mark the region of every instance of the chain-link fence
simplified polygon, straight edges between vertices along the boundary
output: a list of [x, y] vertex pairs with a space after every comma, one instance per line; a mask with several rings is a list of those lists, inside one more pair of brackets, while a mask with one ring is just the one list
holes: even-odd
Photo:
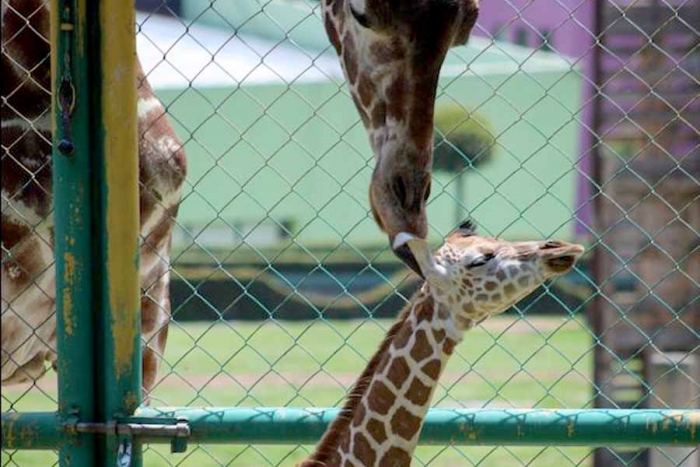
[[[435, 161], [431, 196], [428, 204], [429, 238], [436, 244], [467, 216], [476, 220], [482, 233], [509, 239], [558, 237], [587, 244], [587, 253], [574, 271], [541, 288], [502, 317], [491, 318], [469, 333], [445, 371], [432, 403], [439, 408], [548, 409], [699, 409], [700, 403], [700, 2], [556, 0], [484, 2], [469, 44], [451, 49], [442, 68], [435, 111]], [[420, 282], [391, 252], [369, 209], [367, 191], [374, 164], [364, 127], [347, 88], [341, 66], [323, 28], [320, 3], [313, 0], [139, 0], [135, 40], [145, 79], [139, 92], [142, 326], [144, 333], [144, 381], [153, 407], [339, 407], [397, 314]], [[56, 410], [58, 385], [51, 367], [56, 349], [50, 149], [51, 143], [48, 2], [2, 0], [3, 119], [2, 410], [5, 414]], [[418, 447], [413, 465], [491, 465], [700, 466], [700, 450], [690, 446], [646, 448], [637, 446], [496, 446], [435, 445]], [[191, 444], [184, 455], [155, 444], [145, 447], [143, 465], [290, 465], [309, 455], [311, 445]], [[4, 417], [2, 466], [53, 465], [58, 459], [51, 451], [10, 450]], [[164, 108], [148, 95], [149, 84]], [[183, 176], [183, 148], [188, 174]]]

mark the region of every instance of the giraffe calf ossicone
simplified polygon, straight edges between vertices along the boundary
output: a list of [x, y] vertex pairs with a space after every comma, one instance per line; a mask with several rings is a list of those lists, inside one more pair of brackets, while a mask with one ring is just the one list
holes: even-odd
[[353, 388], [338, 418], [333, 422], [309, 459], [301, 463], [300, 467], [323, 466], [363, 466], [400, 467], [409, 465], [438, 380], [455, 348], [463, 339], [466, 332], [490, 316], [501, 313], [533, 291], [547, 280], [571, 270], [584, 250], [582, 246], [557, 240], [513, 242], [476, 235], [467, 222], [451, 235], [434, 256], [425, 241], [409, 234], [398, 234], [396, 241], [410, 248], [426, 281], [402, 312]]

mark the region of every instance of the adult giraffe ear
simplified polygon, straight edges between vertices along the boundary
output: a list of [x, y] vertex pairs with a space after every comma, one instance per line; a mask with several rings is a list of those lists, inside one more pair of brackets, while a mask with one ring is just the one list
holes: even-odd
[[462, 7], [461, 20], [457, 27], [451, 46], [457, 46], [467, 43], [478, 16], [479, 4], [478, 0], [466, 0]]

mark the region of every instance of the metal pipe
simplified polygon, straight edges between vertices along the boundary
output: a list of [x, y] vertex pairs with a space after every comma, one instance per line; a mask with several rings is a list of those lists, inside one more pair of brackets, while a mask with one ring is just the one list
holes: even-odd
[[[97, 364], [98, 423], [115, 425], [115, 421], [129, 417], [141, 402], [141, 363], [140, 324], [138, 157], [137, 112], [136, 46], [134, 33], [135, 11], [133, 3], [116, 0], [87, 1], [86, 7], [91, 24], [100, 26], [94, 29], [92, 61], [96, 74], [93, 88], [93, 101], [95, 105], [94, 152], [96, 183], [94, 191], [99, 201], [94, 212], [95, 239], [98, 247], [95, 251], [97, 289], [99, 293], [95, 301], [98, 307], [96, 332], [98, 345]], [[137, 467], [139, 445], [134, 445], [128, 436], [119, 438], [108, 436], [100, 437], [99, 464], [111, 467], [128, 458], [130, 467]]]
[[[56, 317], [58, 364], [58, 411], [63, 420], [78, 417], [90, 420], [95, 416], [97, 403], [93, 390], [95, 380], [93, 299], [94, 295], [93, 270], [93, 241], [91, 217], [94, 206], [92, 194], [91, 109], [89, 100], [90, 76], [84, 37], [88, 34], [85, 10], [78, 0], [51, 0], [51, 23], [52, 104], [54, 125], [52, 170], [53, 174], [55, 255], [56, 261]], [[95, 460], [95, 452], [91, 434], [80, 435], [79, 443], [64, 444], [59, 448], [60, 465], [92, 465]], [[36, 423], [16, 432], [30, 438], [44, 430], [51, 417], [37, 417]], [[3, 446], [5, 441], [5, 414], [3, 414]], [[30, 419], [35, 415], [27, 414]]]
[[[424, 445], [453, 445], [610, 446], [698, 446], [700, 442], [700, 410], [606, 409], [458, 409], [435, 408], [429, 411], [422, 430], [420, 443]], [[189, 444], [314, 444], [320, 439], [328, 425], [338, 415], [338, 408], [174, 408], [139, 408], [133, 423], [125, 419], [124, 424], [137, 428], [130, 433], [142, 442], [159, 443], [171, 443], [170, 434], [177, 437], [178, 430], [174, 428], [151, 435], [162, 428], [163, 420], [186, 420], [189, 427]], [[2, 448], [7, 449], [53, 449], [69, 432], [77, 430], [77, 424], [69, 425], [61, 422], [54, 414], [40, 413], [2, 414]], [[156, 427], [146, 430], [142, 425], [149, 425], [149, 418]], [[121, 430], [113, 426], [114, 435]]]
[[69, 432], [65, 429], [58, 412], [24, 412], [20, 413], [2, 413], [2, 449], [20, 449], [35, 450], [58, 449], [62, 446], [68, 446], [71, 436]]
[[[609, 445], [700, 445], [700, 410], [677, 411], [669, 410], [593, 410], [503, 409], [456, 409], [434, 408], [428, 412], [421, 434], [421, 444], [430, 445]], [[285, 444], [315, 443], [320, 439], [328, 425], [338, 413], [337, 409], [261, 408], [141, 408], [136, 414], [139, 419], [154, 417], [167, 417], [187, 420], [191, 429], [190, 443]]]

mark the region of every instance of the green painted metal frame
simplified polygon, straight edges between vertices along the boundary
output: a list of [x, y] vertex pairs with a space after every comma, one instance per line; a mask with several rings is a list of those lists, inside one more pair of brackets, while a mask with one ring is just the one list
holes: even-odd
[[[52, 0], [51, 11], [54, 130], [53, 179], [57, 289], [58, 391], [59, 408], [57, 416], [46, 414], [29, 415], [34, 421], [24, 432], [15, 430], [14, 416], [3, 420], [3, 441], [15, 433], [34, 433], [37, 438], [51, 437], [50, 425], [57, 423], [65, 427], [81, 422], [109, 424], [132, 414], [140, 402], [141, 373], [138, 262], [138, 159], [137, 155], [134, 14], [133, 5], [119, 0]], [[59, 431], [59, 457], [62, 466], [116, 465], [119, 443], [125, 442], [132, 458], [139, 459], [138, 448], [131, 446], [131, 440], [64, 429]]]
[[[45, 433], [45, 423], [81, 419], [95, 419], [97, 407], [96, 396], [93, 390], [95, 382], [94, 340], [94, 314], [91, 305], [94, 299], [93, 280], [94, 260], [93, 228], [91, 218], [96, 200], [92, 195], [91, 166], [90, 89], [89, 64], [86, 50], [80, 36], [87, 33], [84, 14], [73, 1], [53, 0], [51, 5], [52, 55], [54, 134], [53, 174], [57, 300], [58, 392], [58, 419], [48, 419], [41, 413], [36, 424], [36, 438]], [[89, 465], [96, 460], [95, 438], [89, 434], [75, 434], [58, 446], [61, 465]]]
[[[700, 410], [602, 409], [563, 410], [533, 409], [452, 409], [435, 408], [430, 410], [421, 433], [421, 445], [503, 445], [560, 446], [569, 445], [592, 446], [700, 446]], [[188, 443], [213, 444], [313, 444], [318, 441], [329, 424], [338, 413], [338, 409], [267, 408], [212, 408], [141, 408], [136, 412], [136, 416], [124, 421], [146, 424], [174, 424], [179, 420], [187, 420], [191, 435], [184, 441]], [[51, 414], [28, 413], [11, 416], [3, 414], [3, 448], [22, 449], [54, 449], [75, 431], [75, 425], [67, 424]], [[143, 436], [140, 441], [152, 443], [171, 443], [171, 438]], [[30, 437], [11, 433], [31, 433]], [[5, 425], [13, 428], [6, 431]]]

